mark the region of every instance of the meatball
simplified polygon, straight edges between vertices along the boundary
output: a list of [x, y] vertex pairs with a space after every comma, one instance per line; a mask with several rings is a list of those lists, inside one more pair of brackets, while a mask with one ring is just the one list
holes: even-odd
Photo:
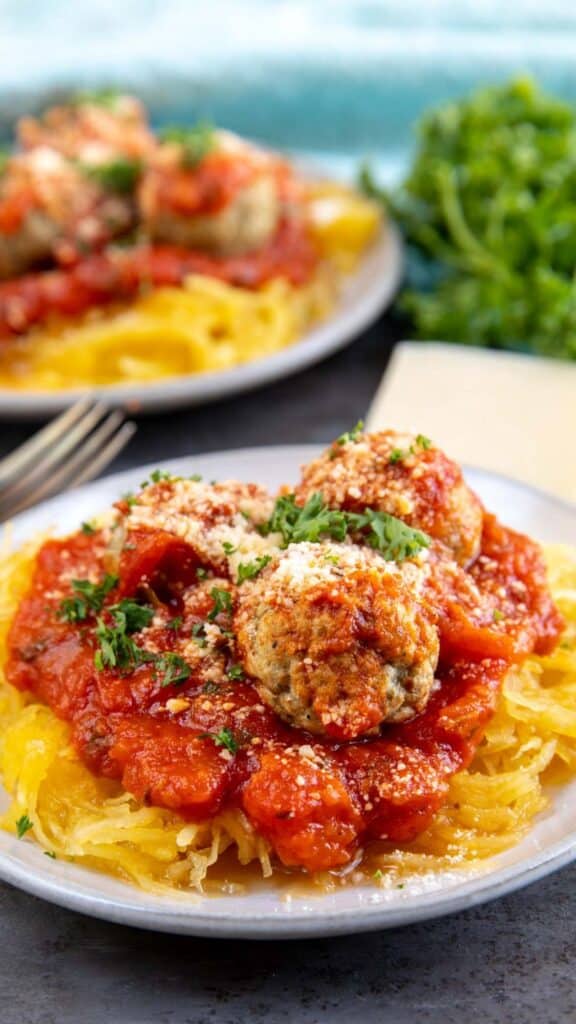
[[254, 579], [239, 586], [234, 628], [245, 669], [252, 677], [262, 700], [290, 725], [341, 741], [375, 733], [384, 722], [403, 722], [423, 710], [431, 693], [440, 645], [432, 614], [422, 593], [426, 570], [413, 562], [391, 563], [372, 551], [352, 544], [290, 544]]
[[296, 490], [297, 500], [302, 504], [316, 492], [320, 492], [329, 506], [362, 513], [367, 507], [391, 514], [443, 542], [460, 565], [467, 565], [478, 555], [481, 542], [483, 511], [480, 501], [464, 482], [460, 468], [426, 438], [389, 430], [336, 442], [318, 458], [303, 468], [301, 481]]
[[153, 240], [206, 251], [219, 256], [233, 256], [261, 249], [274, 235], [279, 225], [281, 213], [281, 195], [275, 159], [225, 132], [214, 133], [214, 145], [199, 163], [188, 166], [181, 146], [176, 143], [167, 143], [160, 147], [155, 159], [144, 175], [139, 193], [142, 218]]
[[132, 96], [108, 92], [82, 95], [76, 102], [48, 109], [39, 117], [23, 117], [17, 124], [17, 138], [23, 149], [30, 150], [40, 147], [47, 147], [69, 158], [90, 162], [117, 157], [139, 158], [146, 155], [154, 145], [153, 137], [148, 127], [146, 113], [140, 101]]
[[125, 521], [126, 529], [143, 529], [162, 530], [180, 538], [193, 549], [201, 563], [233, 579], [238, 575], [238, 564], [264, 557], [269, 550], [277, 550], [274, 538], [262, 537], [255, 527], [268, 519], [273, 503], [265, 489], [255, 485], [233, 481], [211, 484], [189, 479], [177, 478], [162, 481], [144, 488], [128, 511]]
[[11, 156], [0, 179], [0, 278], [15, 277], [40, 264], [101, 245], [110, 238], [122, 233], [132, 225], [134, 216], [133, 204], [128, 197], [110, 194], [84, 170], [54, 150], [46, 147], [39, 147], [29, 152]]

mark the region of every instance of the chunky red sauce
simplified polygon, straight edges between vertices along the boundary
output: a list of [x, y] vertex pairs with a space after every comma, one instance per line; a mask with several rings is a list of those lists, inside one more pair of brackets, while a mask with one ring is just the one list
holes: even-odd
[[[95, 669], [95, 618], [72, 625], [57, 615], [72, 579], [97, 578], [111, 568], [101, 532], [48, 541], [40, 550], [33, 582], [14, 619], [9, 638], [8, 679], [21, 690], [30, 690], [71, 725], [74, 744], [81, 758], [94, 773], [119, 780], [137, 799], [173, 809], [189, 819], [202, 819], [228, 807], [241, 808], [285, 864], [320, 870], [346, 864], [365, 839], [409, 840], [425, 828], [446, 797], [450, 776], [469, 764], [497, 702], [503, 678], [511, 663], [531, 650], [550, 651], [562, 625], [548, 593], [540, 551], [529, 539], [508, 530], [487, 514], [481, 554], [468, 573], [438, 575], [433, 596], [442, 618], [439, 683], [423, 714], [406, 724], [384, 727], [379, 738], [337, 744], [288, 727], [262, 702], [249, 680], [227, 679], [217, 686], [208, 686], [192, 674], [186, 681], [164, 687], [156, 667], [146, 663], [129, 672]], [[105, 600], [108, 605], [126, 596], [155, 594], [156, 616], [146, 632], [146, 645], [160, 651], [182, 652], [195, 628], [206, 622], [213, 604], [206, 586], [197, 583], [198, 557], [183, 541], [161, 530], [128, 529], [118, 571], [120, 582]], [[481, 584], [497, 621], [486, 622], [486, 609], [471, 604], [470, 577]], [[236, 750], [231, 751], [214, 740], [226, 728], [234, 733]], [[233, 618], [227, 609], [219, 611], [216, 622], [229, 631]], [[237, 657], [233, 638], [223, 656], [229, 669]], [[186, 625], [177, 620], [186, 600]]]
[[181, 285], [187, 276], [197, 274], [213, 277], [237, 286], [251, 289], [260, 287], [276, 277], [284, 277], [296, 286], [308, 282], [317, 265], [318, 257], [306, 225], [301, 221], [286, 219], [281, 224], [277, 233], [268, 244], [256, 252], [234, 257], [211, 256], [204, 252], [171, 245], [151, 244], [125, 250], [119, 249], [109, 250], [84, 258], [70, 268], [32, 273], [0, 284], [0, 343], [57, 318], [75, 318], [90, 310], [133, 299], [146, 288]]

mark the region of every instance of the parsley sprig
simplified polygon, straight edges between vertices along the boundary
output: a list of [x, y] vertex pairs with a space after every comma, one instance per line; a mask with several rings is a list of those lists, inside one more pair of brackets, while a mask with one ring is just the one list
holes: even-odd
[[189, 680], [191, 673], [191, 668], [182, 656], [174, 652], [164, 652], [156, 657], [155, 662], [155, 673], [164, 673], [159, 685], [163, 688], [172, 685], [177, 685]]
[[295, 494], [280, 496], [270, 518], [260, 529], [264, 534], [280, 532], [285, 546], [291, 543], [307, 542], [316, 543], [328, 538], [343, 542], [350, 534], [356, 535], [382, 554], [386, 560], [402, 561], [417, 554], [421, 549], [429, 546], [430, 538], [423, 532], [412, 528], [392, 515], [366, 508], [363, 513], [353, 513], [328, 508], [320, 492], [315, 492], [303, 506], [297, 506]]
[[86, 579], [72, 579], [73, 596], [63, 599], [60, 604], [58, 611], [58, 617], [72, 623], [84, 621], [92, 614], [100, 612], [107, 596], [118, 584], [119, 580], [118, 576], [106, 573], [100, 582], [96, 584]]

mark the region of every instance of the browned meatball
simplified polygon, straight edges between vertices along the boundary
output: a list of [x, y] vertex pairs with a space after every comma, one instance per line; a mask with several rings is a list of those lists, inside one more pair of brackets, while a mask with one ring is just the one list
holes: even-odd
[[212, 132], [209, 151], [196, 163], [188, 164], [183, 146], [175, 142], [167, 142], [159, 147], [154, 159], [144, 173], [139, 192], [142, 219], [148, 233], [153, 240], [201, 250], [220, 256], [234, 256], [258, 250], [268, 243], [278, 228], [282, 211], [282, 203], [278, 177], [278, 161], [228, 132]]
[[414, 563], [392, 564], [373, 552], [350, 544], [290, 544], [253, 580], [242, 584], [238, 589], [235, 631], [245, 669], [253, 676], [262, 700], [290, 725], [339, 740], [375, 733], [383, 722], [403, 722], [424, 708], [431, 692], [438, 655], [438, 635], [422, 592], [425, 569]]
[[302, 504], [316, 492], [321, 492], [328, 506], [359, 512], [369, 507], [395, 516], [441, 541], [450, 549], [457, 562], [463, 565], [470, 563], [479, 553], [481, 539], [483, 511], [480, 501], [464, 482], [460, 468], [425, 437], [388, 431], [362, 435], [355, 440], [336, 442], [318, 458], [303, 468], [301, 481], [296, 490], [297, 498]]

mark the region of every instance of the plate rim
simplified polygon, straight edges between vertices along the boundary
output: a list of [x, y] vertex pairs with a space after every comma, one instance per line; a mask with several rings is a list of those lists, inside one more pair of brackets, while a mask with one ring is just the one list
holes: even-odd
[[244, 393], [301, 371], [319, 362], [350, 344], [389, 306], [399, 287], [404, 273], [405, 257], [403, 241], [398, 226], [389, 218], [385, 218], [378, 238], [366, 253], [353, 273], [344, 279], [344, 287], [349, 287], [374, 265], [381, 264], [382, 272], [373, 285], [347, 308], [342, 308], [342, 294], [328, 317], [316, 324], [292, 344], [274, 353], [224, 370], [182, 375], [142, 383], [73, 388], [62, 391], [40, 390], [21, 391], [0, 387], [0, 421], [21, 420], [46, 417], [57, 413], [88, 394], [112, 407], [121, 407], [140, 415], [172, 409], [208, 404], [226, 397]]
[[[0, 849], [0, 878], [31, 894], [63, 907], [113, 922], [154, 931], [214, 938], [242, 938], [254, 940], [287, 939], [340, 935], [386, 929], [444, 916], [477, 906], [517, 891], [576, 860], [576, 828], [543, 849], [536, 850], [522, 866], [517, 863], [485, 871], [472, 877], [462, 871], [462, 880], [448, 890], [438, 889], [423, 893], [417, 902], [392, 905], [383, 900], [342, 908], [265, 912], [257, 906], [240, 915], [226, 910], [224, 898], [217, 913], [184, 902], [181, 909], [172, 904], [166, 909], [141, 905], [130, 899], [130, 888], [127, 882], [125, 899], [94, 893], [77, 887], [69, 880], [50, 879], [40, 868], [34, 873], [24, 858], [18, 858], [17, 847]], [[249, 447], [194, 454], [135, 467], [103, 477], [85, 486], [55, 497], [13, 519], [14, 526], [23, 528], [24, 535], [33, 528], [26, 523], [30, 515], [47, 514], [62, 501], [74, 501], [74, 494], [92, 495], [104, 485], [121, 489], [125, 481], [133, 476], [141, 478], [157, 466], [190, 468], [198, 460], [250, 459], [255, 462], [274, 453], [278, 461], [290, 462], [292, 466], [316, 454], [322, 446], [315, 444], [292, 444]], [[474, 474], [502, 481], [559, 507], [576, 519], [576, 506], [541, 489], [478, 467], [464, 467]], [[78, 866], [89, 884], [91, 878], [98, 878], [98, 872]], [[4, 832], [1, 845], [8, 847], [18, 841]], [[314, 896], [314, 902], [323, 898]]]

